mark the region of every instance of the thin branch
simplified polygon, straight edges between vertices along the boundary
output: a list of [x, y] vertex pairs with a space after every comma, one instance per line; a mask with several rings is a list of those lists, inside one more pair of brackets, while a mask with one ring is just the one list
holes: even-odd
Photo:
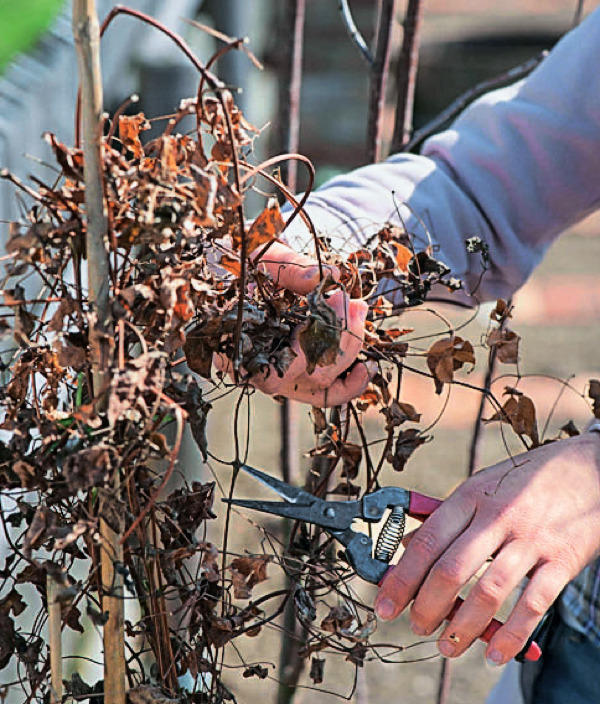
[[48, 610], [49, 650], [51, 677], [50, 704], [59, 704], [62, 700], [62, 658], [61, 619], [61, 608], [60, 603], [57, 598], [59, 585], [53, 576], [47, 574], [46, 590]]
[[357, 27], [353, 19], [351, 11], [347, 0], [338, 0], [338, 7], [342, 17], [344, 25], [350, 37], [360, 52], [365, 61], [371, 66], [374, 64], [374, 58], [365, 41]]
[[408, 5], [404, 22], [404, 35], [397, 72], [397, 106], [395, 119], [394, 134], [392, 145], [392, 153], [402, 150], [409, 141], [412, 133], [413, 111], [419, 53], [420, 33], [424, 8], [423, 0], [408, 0]]
[[371, 65], [370, 84], [369, 110], [367, 132], [367, 157], [369, 162], [377, 162], [381, 160], [383, 155], [383, 117], [391, 56], [391, 41], [395, 12], [396, 0], [382, 0], [381, 11], [378, 22], [378, 34], [376, 42], [375, 57]]
[[513, 83], [529, 75], [541, 62], [547, 56], [548, 52], [544, 51], [537, 56], [493, 78], [484, 80], [461, 95], [436, 117], [416, 132], [403, 148], [403, 151], [412, 151], [427, 138], [438, 131], [455, 117], [477, 98], [490, 91]]

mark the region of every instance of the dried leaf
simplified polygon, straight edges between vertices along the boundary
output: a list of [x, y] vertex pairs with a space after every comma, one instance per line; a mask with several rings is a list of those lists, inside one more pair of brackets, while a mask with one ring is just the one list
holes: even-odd
[[13, 588], [0, 602], [0, 613], [7, 615], [12, 611], [13, 616], [19, 616], [25, 609], [27, 605], [23, 599], [21, 594]]
[[511, 309], [508, 305], [506, 301], [502, 299], [498, 299], [495, 308], [491, 311], [490, 316], [491, 319], [501, 324], [505, 319], [512, 317]]
[[0, 612], [0, 670], [4, 669], [8, 664], [15, 650], [15, 634], [14, 621], [4, 612]]
[[267, 579], [266, 566], [270, 560], [270, 556], [250, 556], [246, 557], [239, 557], [233, 560], [230, 567], [236, 598], [244, 599], [250, 598], [253, 587]]
[[338, 355], [341, 335], [341, 325], [334, 310], [327, 303], [323, 295], [324, 289], [331, 284], [331, 279], [325, 278], [314, 291], [307, 295], [309, 310], [309, 321], [299, 334], [299, 343], [306, 357], [307, 364], [306, 370], [309, 375], [313, 373], [317, 366], [326, 366], [334, 363]]
[[361, 491], [360, 487], [347, 480], [346, 481], [342, 481], [334, 488], [329, 493], [335, 494], [342, 495], [350, 497], [358, 497]]
[[[276, 239], [282, 231], [285, 225], [279, 206], [276, 199], [269, 199], [267, 206], [256, 218], [249, 227], [247, 234], [247, 252], [250, 254], [259, 247], [267, 243]], [[234, 236], [234, 246], [237, 250], [241, 244], [239, 238], [238, 230]]]
[[530, 398], [518, 391], [506, 386], [505, 394], [510, 396], [501, 409], [488, 419], [482, 419], [486, 423], [498, 421], [510, 424], [515, 432], [520, 435], [527, 435], [532, 441], [534, 446], [539, 445], [535, 407], [533, 402]]
[[120, 138], [125, 147], [132, 151], [135, 159], [139, 159], [143, 157], [144, 153], [141, 142], [139, 138], [139, 132], [149, 130], [151, 126], [142, 111], [136, 115], [130, 116], [123, 115], [119, 116], [118, 130]]
[[312, 409], [312, 417], [313, 421], [314, 431], [317, 434], [323, 433], [327, 429], [328, 425], [324, 411], [320, 408], [313, 406]]
[[412, 428], [400, 431], [396, 440], [393, 453], [389, 453], [386, 457], [387, 461], [392, 464], [395, 471], [403, 471], [408, 460], [414, 451], [422, 445], [431, 440], [431, 436], [422, 435], [418, 429]]
[[350, 479], [355, 479], [358, 474], [360, 465], [362, 458], [362, 446], [350, 442], [346, 442], [342, 444], [341, 455], [343, 464], [341, 476]]
[[243, 672], [243, 678], [257, 677], [260, 679], [265, 679], [268, 675], [268, 669], [260, 664], [254, 664], [247, 668]]
[[427, 353], [427, 364], [434, 378], [436, 393], [440, 394], [444, 383], [452, 383], [454, 371], [458, 370], [466, 363], [475, 364], [474, 350], [470, 342], [464, 340], [458, 336], [451, 337], [436, 341], [430, 348]]
[[311, 666], [309, 675], [315, 685], [323, 683], [324, 673], [325, 659], [319, 658], [315, 656], [311, 658]]
[[507, 329], [500, 329], [498, 328], [491, 331], [487, 338], [487, 345], [491, 348], [495, 348], [498, 361], [506, 363], [511, 363], [516, 364], [518, 361], [518, 356], [520, 336], [514, 332]]
[[327, 632], [338, 633], [343, 629], [347, 629], [352, 624], [354, 617], [348, 608], [344, 605], [331, 607], [329, 613], [322, 621], [320, 625], [321, 629]]

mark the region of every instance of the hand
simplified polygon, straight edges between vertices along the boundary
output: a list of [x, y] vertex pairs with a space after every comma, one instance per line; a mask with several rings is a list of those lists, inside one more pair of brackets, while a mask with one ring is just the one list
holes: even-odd
[[[281, 378], [272, 366], [266, 371], [251, 377], [250, 382], [253, 386], [270, 395], [282, 396], [321, 407], [341, 405], [362, 393], [376, 369], [369, 363], [354, 363], [363, 345], [365, 323], [368, 307], [366, 303], [360, 300], [350, 299], [344, 291], [336, 290], [327, 300], [328, 305], [334, 310], [341, 324], [340, 351], [334, 363], [326, 366], [317, 366], [312, 374], [308, 374], [306, 358], [297, 339], [304, 326], [298, 326], [293, 334], [292, 348], [296, 356]], [[314, 260], [291, 249], [282, 243], [275, 242], [260, 260], [259, 266], [269, 273], [277, 285], [298, 294], [305, 295], [315, 288], [320, 280], [318, 265]], [[215, 355], [215, 364], [223, 371], [231, 373], [231, 361], [222, 355]], [[339, 279], [339, 272], [335, 267], [327, 266], [326, 270], [335, 279]], [[347, 374], [341, 379], [340, 374], [348, 370]]]
[[502, 604], [526, 575], [530, 579], [505, 624], [491, 639], [485, 655], [492, 664], [504, 664], [521, 650], [540, 619], [563, 589], [600, 551], [600, 433], [586, 434], [539, 447], [510, 461], [503, 462], [477, 473], [458, 488], [414, 534], [399, 562], [384, 578], [375, 602], [376, 613], [385, 620], [394, 618], [414, 599], [411, 614], [412, 629], [419, 635], [429, 635], [441, 624], [461, 589], [491, 556], [492, 561], [472, 588], [465, 601], [437, 641], [441, 653], [449, 657], [462, 654], [485, 628]]

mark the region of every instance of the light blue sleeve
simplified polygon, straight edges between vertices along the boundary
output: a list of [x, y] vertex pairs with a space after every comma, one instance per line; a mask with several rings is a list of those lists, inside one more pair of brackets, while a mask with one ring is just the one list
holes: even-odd
[[[338, 241], [360, 242], [387, 221], [398, 223], [391, 192], [402, 205], [400, 211], [410, 231], [422, 238], [425, 225], [442, 252], [438, 255], [471, 290], [480, 277], [480, 258], [466, 254], [464, 241], [468, 236], [479, 235], [490, 247], [491, 265], [478, 291], [478, 299], [505, 298], [521, 286], [553, 240], [570, 225], [600, 207], [600, 8], [560, 41], [535, 71], [525, 80], [477, 99], [447, 130], [427, 140], [420, 155], [397, 154], [382, 163], [363, 167], [330, 181], [310, 196], [307, 209], [319, 232], [331, 235]], [[298, 233], [305, 227], [297, 220], [290, 228]]]

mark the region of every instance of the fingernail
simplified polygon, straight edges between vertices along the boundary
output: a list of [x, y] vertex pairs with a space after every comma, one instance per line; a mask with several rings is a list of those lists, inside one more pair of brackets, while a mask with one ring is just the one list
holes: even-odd
[[417, 635], [423, 636], [426, 635], [426, 630], [417, 624], [412, 621], [410, 622], [411, 630]]
[[438, 648], [441, 654], [446, 657], [452, 657], [456, 649], [455, 644], [448, 640], [442, 640], [438, 642]]
[[375, 609], [377, 614], [381, 619], [385, 620], [389, 620], [394, 617], [395, 611], [395, 604], [390, 600], [385, 598], [375, 604]]
[[492, 650], [487, 654], [486, 658], [488, 663], [493, 666], [498, 666], [502, 664], [503, 660], [503, 656], [501, 652], [497, 650]]

